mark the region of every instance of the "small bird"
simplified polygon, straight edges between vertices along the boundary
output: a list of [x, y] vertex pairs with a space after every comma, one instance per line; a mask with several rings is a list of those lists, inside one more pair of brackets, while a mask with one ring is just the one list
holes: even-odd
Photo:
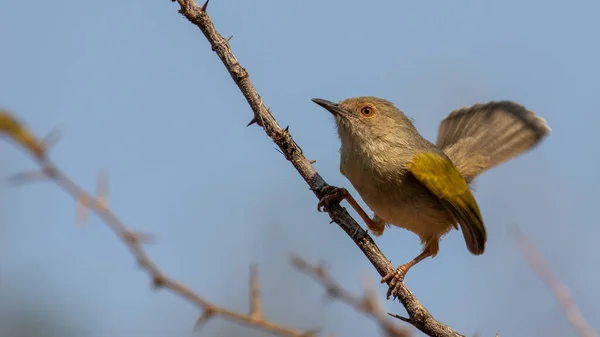
[[484, 253], [487, 236], [482, 216], [477, 203], [470, 189], [471, 182], [481, 173], [521, 154], [536, 146], [551, 130], [545, 121], [521, 105], [511, 101], [494, 101], [461, 108], [453, 111], [440, 123], [436, 145], [421, 136], [409, 118], [389, 101], [376, 97], [365, 96], [345, 99], [338, 103], [316, 98], [312, 101], [327, 110], [334, 116], [341, 144], [340, 153], [340, 171], [350, 182], [374, 214], [371, 219], [345, 189], [327, 185], [322, 192], [325, 196], [319, 201], [319, 208], [344, 199], [356, 210], [375, 236], [380, 236], [388, 225], [404, 228], [418, 235], [423, 246], [422, 253], [407, 263], [403, 264], [382, 279], [382, 283], [391, 281], [387, 296], [396, 295], [400, 283], [409, 269], [427, 257], [435, 257], [439, 250], [439, 240], [452, 229], [461, 229], [468, 249], [474, 256]]

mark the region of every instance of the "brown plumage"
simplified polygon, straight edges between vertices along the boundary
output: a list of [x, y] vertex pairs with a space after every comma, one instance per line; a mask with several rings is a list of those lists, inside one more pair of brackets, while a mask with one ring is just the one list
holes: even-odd
[[[484, 253], [487, 236], [480, 210], [468, 184], [482, 172], [527, 151], [539, 143], [550, 130], [545, 121], [517, 103], [505, 101], [478, 104], [453, 111], [441, 122], [436, 145], [423, 138], [406, 115], [387, 100], [374, 97], [355, 97], [336, 103], [320, 99], [312, 100], [334, 115], [341, 143], [340, 171], [349, 180], [365, 202], [375, 213], [372, 219], [361, 215], [374, 235], [381, 235], [387, 225], [402, 227], [418, 235], [424, 246], [423, 251], [411, 261], [398, 267], [397, 271], [383, 278], [382, 282], [392, 280], [388, 296], [395, 290], [395, 286], [410, 268], [420, 261], [439, 252], [439, 239], [458, 224], [463, 234], [467, 247], [472, 254], [478, 255]], [[356, 202], [352, 206], [364, 214]]]

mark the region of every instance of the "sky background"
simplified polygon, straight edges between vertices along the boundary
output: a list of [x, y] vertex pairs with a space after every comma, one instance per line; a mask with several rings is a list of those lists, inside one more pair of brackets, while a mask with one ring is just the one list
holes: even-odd
[[[390, 100], [412, 117], [425, 137], [434, 140], [439, 121], [453, 109], [478, 102], [505, 99], [516, 100], [545, 118], [554, 131], [540, 147], [479, 177], [476, 194], [490, 236], [485, 255], [475, 257], [468, 253], [461, 233], [454, 231], [442, 241], [440, 254], [410, 270], [405, 282], [437, 319], [468, 335], [493, 336], [499, 329], [504, 336], [575, 336], [553, 296], [523, 259], [509, 230], [518, 224], [569, 288], [588, 321], [600, 331], [600, 294], [597, 289], [600, 252], [596, 249], [600, 231], [597, 220], [600, 161], [598, 154], [600, 51], [597, 41], [599, 3], [595, 1], [456, 1], [452, 2], [316, 0], [302, 1], [212, 0], [208, 11], [222, 36], [233, 35], [231, 47], [281, 126], [289, 125], [292, 135], [328, 183], [354, 189], [339, 172], [338, 141], [332, 116], [309, 100], [318, 97], [337, 101], [351, 96], [374, 95]], [[152, 257], [167, 273], [216, 303], [246, 311], [249, 264], [259, 264], [266, 313], [274, 320], [301, 328], [320, 327], [339, 336], [370, 335], [376, 326], [343, 304], [324, 300], [322, 288], [289, 265], [289, 253], [298, 253], [311, 261], [327, 261], [335, 277], [358, 294], [364, 276], [376, 282], [379, 276], [349, 238], [323, 213], [316, 212], [316, 198], [259, 127], [244, 127], [253, 115], [243, 97], [199, 30], [177, 13], [178, 5], [167, 0], [54, 1], [0, 1], [0, 106], [9, 109], [40, 136], [58, 126], [64, 137], [51, 153], [58, 166], [85, 188], [93, 191], [98, 170], [107, 169], [110, 179], [110, 206], [131, 228], [156, 235], [157, 241], [147, 248]], [[2, 336], [17, 336], [7, 329], [32, 316], [75, 336], [105, 337], [154, 336], [191, 336], [198, 310], [167, 291], [152, 292], [146, 275], [141, 272], [125, 247], [95, 216], [82, 228], [75, 224], [75, 201], [50, 182], [0, 190], [0, 312], [6, 324]], [[375, 241], [394, 265], [408, 261], [421, 251], [416, 235], [393, 228]], [[4, 140], [0, 144], [0, 176], [35, 168], [35, 162]], [[215, 319], [198, 334], [202, 336], [251, 336], [246, 330]], [[389, 311], [405, 313], [398, 303], [386, 302]], [[377, 285], [383, 297], [386, 287]]]

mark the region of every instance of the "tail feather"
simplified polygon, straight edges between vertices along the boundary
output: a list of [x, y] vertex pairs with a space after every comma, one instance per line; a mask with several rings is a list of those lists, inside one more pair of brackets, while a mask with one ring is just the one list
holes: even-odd
[[483, 172], [515, 157], [536, 146], [551, 130], [543, 118], [536, 116], [534, 112], [514, 102], [508, 101], [499, 101], [479, 104], [454, 110], [440, 123], [437, 142], [437, 146], [445, 152], [459, 170], [467, 182], [470, 182]]
[[487, 236], [486, 230], [478, 208], [476, 203], [472, 204], [470, 208], [469, 205], [463, 205], [463, 207], [458, 207], [447, 201], [443, 202], [448, 206], [447, 208], [460, 226], [467, 247], [470, 252], [475, 255], [480, 255], [484, 253]]

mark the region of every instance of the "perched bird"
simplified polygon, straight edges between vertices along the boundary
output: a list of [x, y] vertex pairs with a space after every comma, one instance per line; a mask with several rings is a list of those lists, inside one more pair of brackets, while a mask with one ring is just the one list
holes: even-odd
[[481, 213], [469, 185], [481, 173], [521, 154], [536, 146], [551, 130], [545, 121], [523, 106], [511, 101], [499, 101], [473, 105], [452, 111], [440, 124], [436, 145], [421, 136], [409, 118], [389, 101], [375, 97], [356, 97], [343, 100], [338, 103], [316, 98], [311, 100], [327, 110], [334, 116], [341, 144], [340, 171], [351, 183], [374, 214], [371, 219], [345, 189], [330, 186], [318, 205], [322, 206], [330, 202], [345, 199], [356, 209], [374, 235], [380, 236], [388, 225], [392, 225], [404, 228], [418, 235], [423, 245], [423, 250], [419, 255], [383, 278], [382, 283], [391, 281], [387, 296], [395, 295], [400, 282], [410, 268], [427, 257], [434, 257], [439, 252], [439, 239], [453, 228], [462, 230], [468, 251], [477, 256], [484, 252], [487, 236]]

